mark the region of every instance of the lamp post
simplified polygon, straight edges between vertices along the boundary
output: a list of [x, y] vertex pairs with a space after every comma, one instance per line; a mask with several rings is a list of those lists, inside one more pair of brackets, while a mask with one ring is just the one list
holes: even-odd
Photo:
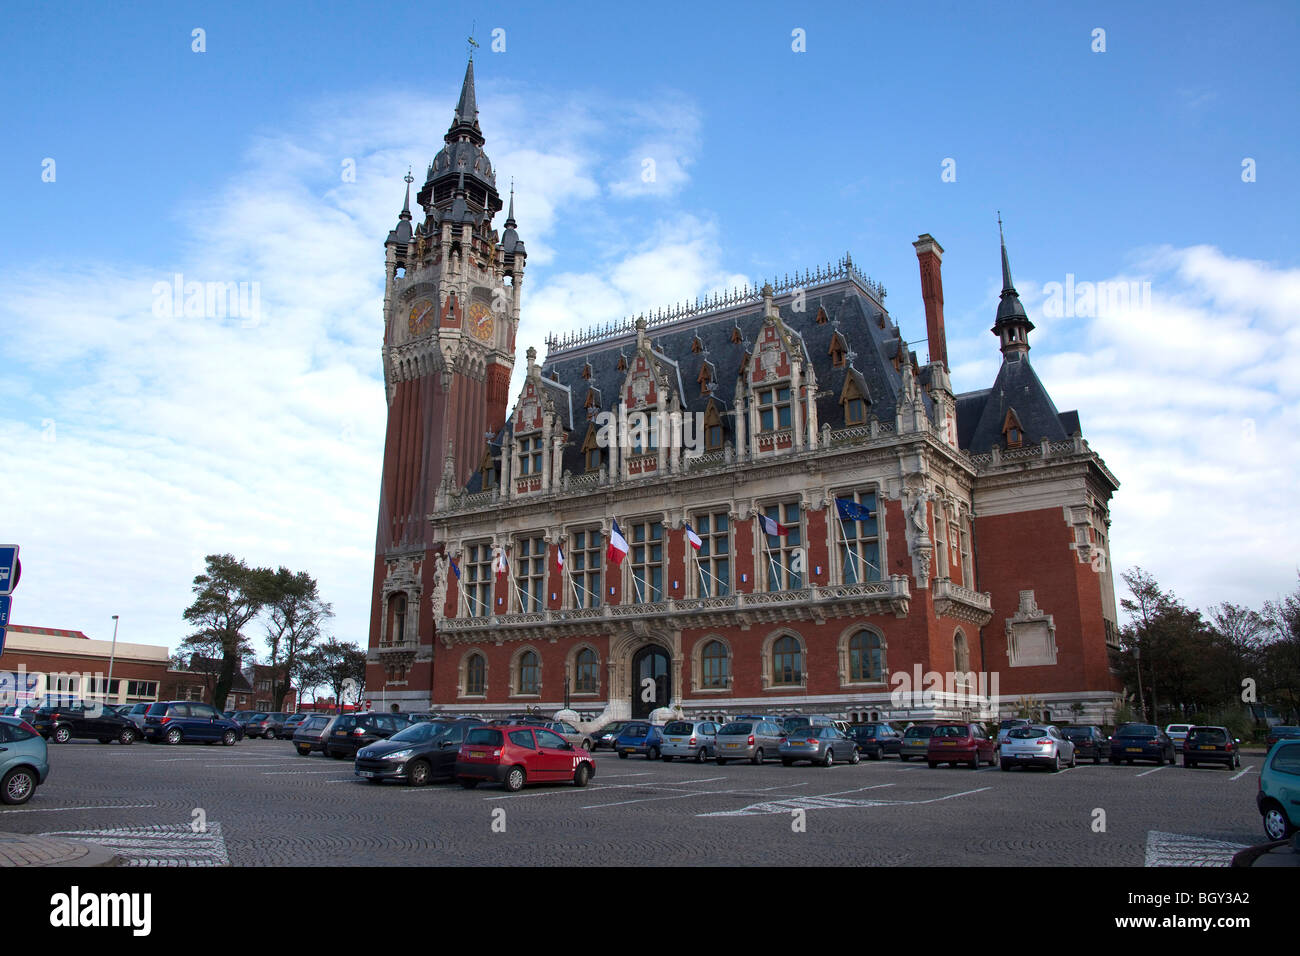
[[110, 658], [110, 664], [106, 688], [105, 689], [105, 697], [111, 692], [112, 678], [115, 656], [115, 649], [119, 617], [116, 613], [112, 618], [114, 622], [114, 628]]

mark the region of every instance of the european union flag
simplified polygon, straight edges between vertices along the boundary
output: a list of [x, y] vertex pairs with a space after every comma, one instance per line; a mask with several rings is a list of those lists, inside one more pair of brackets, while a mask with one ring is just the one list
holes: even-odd
[[845, 499], [836, 497], [837, 512], [841, 520], [869, 521], [876, 513], [850, 499]]

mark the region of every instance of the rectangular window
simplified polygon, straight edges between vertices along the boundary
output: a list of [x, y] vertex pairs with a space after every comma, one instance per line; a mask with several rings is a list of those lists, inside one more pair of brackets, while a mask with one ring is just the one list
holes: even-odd
[[946, 523], [943, 512], [943, 505], [938, 501], [934, 501], [934, 552], [936, 564], [936, 577], [941, 578], [950, 577], [949, 560], [946, 532], [945, 533]]
[[845, 403], [846, 415], [846, 423], [851, 425], [864, 423], [866, 418], [865, 413], [865, 405], [861, 398], [854, 398]]
[[802, 536], [802, 521], [800, 507], [797, 502], [766, 506], [763, 513], [770, 519], [785, 527], [788, 532], [784, 535], [765, 534], [759, 529], [762, 553], [761, 559], [766, 570], [766, 586], [768, 591], [798, 590], [804, 586], [804, 552]]
[[157, 682], [147, 681], [129, 680], [127, 683], [127, 698], [155, 698], [157, 694]]
[[789, 428], [791, 424], [791, 391], [788, 386], [759, 390], [758, 400], [760, 431], [769, 432]]
[[695, 554], [698, 567], [697, 574], [700, 597], [717, 597], [729, 595], [731, 587], [730, 568], [730, 533], [729, 514], [724, 511], [693, 515], [691, 520], [693, 528], [701, 539], [701, 547]]
[[872, 513], [870, 520], [860, 521], [841, 519], [835, 514], [831, 519], [837, 521], [837, 534], [842, 565], [843, 583], [848, 584], [882, 581], [882, 577], [879, 543], [878, 500], [874, 491], [859, 491], [849, 494], [842, 494], [838, 496], [848, 498]]
[[632, 525], [629, 539], [634, 599], [639, 603], [654, 603], [662, 600], [663, 568], [663, 532], [662, 523], [658, 521], [644, 521]]
[[597, 530], [573, 532], [571, 550], [566, 556], [573, 599], [577, 608], [598, 608], [601, 603], [601, 572], [604, 558], [602, 533]]
[[543, 537], [517, 539], [514, 558], [516, 597], [521, 612], [535, 612], [542, 611], [545, 605], [544, 598], [546, 562], [546, 543]]
[[961, 547], [963, 582], [964, 587], [974, 588], [971, 548], [970, 520], [966, 519], [961, 530]]
[[524, 476], [540, 474], [542, 470], [542, 437], [539, 435], [531, 437], [521, 438], [517, 440], [518, 449], [517, 453], [519, 464], [519, 475]]
[[491, 545], [486, 543], [467, 546], [462, 573], [462, 580], [465, 596], [465, 609], [467, 617], [486, 617], [492, 615], [493, 553]]

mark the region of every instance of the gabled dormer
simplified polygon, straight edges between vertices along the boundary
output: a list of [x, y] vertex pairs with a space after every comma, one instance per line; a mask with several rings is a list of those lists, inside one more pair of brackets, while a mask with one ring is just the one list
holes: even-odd
[[776, 454], [815, 444], [817, 427], [815, 403], [816, 377], [802, 337], [784, 323], [774, 302], [772, 286], [766, 284], [763, 289], [764, 316], [754, 348], [748, 357], [745, 369], [749, 397], [749, 431], [752, 438], [751, 448], [754, 455]]

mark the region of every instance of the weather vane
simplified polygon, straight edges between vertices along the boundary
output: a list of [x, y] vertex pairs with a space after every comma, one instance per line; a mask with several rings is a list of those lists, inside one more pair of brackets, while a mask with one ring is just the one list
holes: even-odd
[[476, 20], [472, 22], [471, 34], [467, 39], [469, 46], [468, 51], [469, 57], [472, 61], [473, 50], [479, 47], [479, 45], [472, 35], [476, 29]]
[[413, 182], [413, 178], [411, 169], [408, 165], [408, 172], [403, 178], [408, 185]]

